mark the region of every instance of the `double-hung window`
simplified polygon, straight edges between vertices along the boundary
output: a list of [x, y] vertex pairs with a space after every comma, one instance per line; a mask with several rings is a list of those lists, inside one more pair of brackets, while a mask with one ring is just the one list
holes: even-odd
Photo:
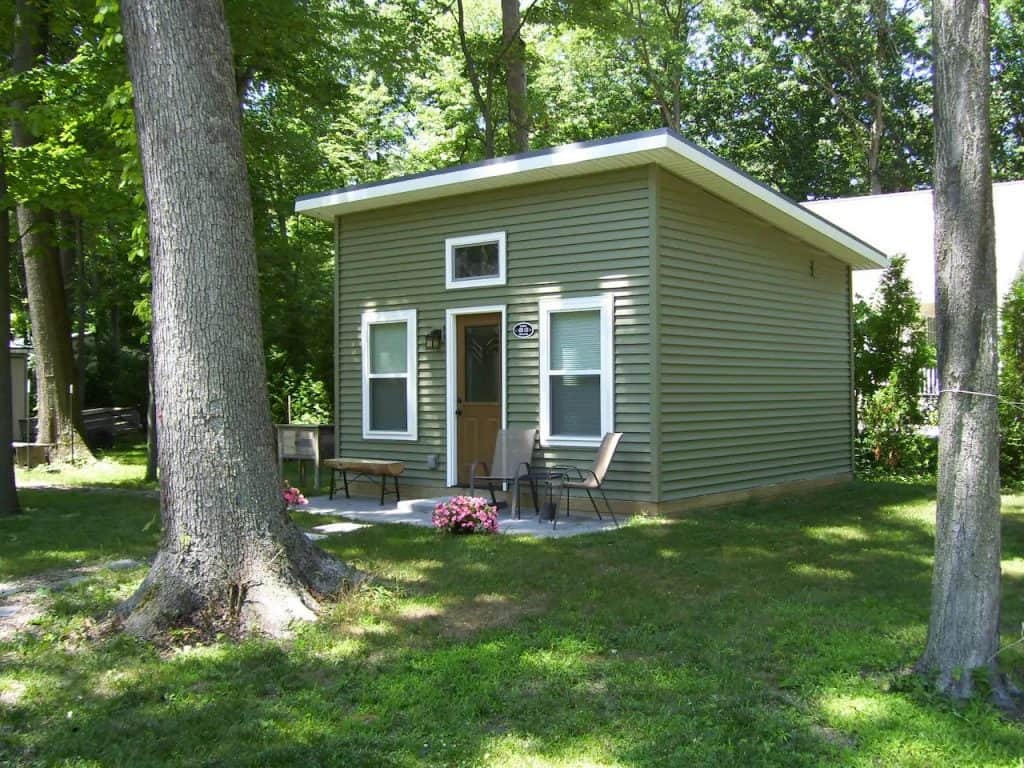
[[540, 396], [542, 445], [567, 446], [597, 446], [604, 434], [614, 430], [613, 333], [614, 304], [612, 295], [596, 297], [561, 299], [542, 299], [539, 304], [540, 318]]
[[363, 437], [371, 439], [417, 440], [416, 340], [417, 336], [416, 310], [401, 311], [363, 312], [361, 325]]
[[506, 285], [506, 237], [504, 231], [446, 239], [446, 288], [450, 289]]

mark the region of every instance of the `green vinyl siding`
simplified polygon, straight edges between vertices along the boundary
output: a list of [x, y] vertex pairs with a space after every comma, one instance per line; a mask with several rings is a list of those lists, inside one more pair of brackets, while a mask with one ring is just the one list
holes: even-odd
[[851, 388], [849, 268], [837, 260], [797, 240], [667, 172], [656, 170], [658, 330], [661, 446], [660, 497], [664, 502], [762, 485], [851, 472]]
[[[401, 460], [407, 465], [404, 481], [441, 487], [446, 480], [446, 352], [425, 350], [424, 337], [430, 330], [445, 327], [445, 309], [506, 304], [507, 422], [510, 427], [539, 426], [539, 338], [516, 339], [509, 328], [522, 320], [538, 325], [538, 299], [549, 296], [574, 297], [615, 295], [615, 428], [626, 433], [608, 478], [609, 494], [620, 499], [648, 500], [653, 497], [650, 468], [651, 330], [649, 319], [651, 214], [647, 168], [637, 169], [521, 186], [347, 215], [337, 221], [337, 381], [339, 449], [344, 456]], [[417, 309], [418, 439], [412, 442], [362, 438], [360, 316], [366, 310], [384, 310]], [[499, 231], [507, 233], [507, 285], [445, 289], [445, 239]], [[596, 448], [549, 448], [537, 455], [543, 462], [587, 465], [594, 459]], [[438, 469], [427, 469], [427, 456], [438, 455]]]

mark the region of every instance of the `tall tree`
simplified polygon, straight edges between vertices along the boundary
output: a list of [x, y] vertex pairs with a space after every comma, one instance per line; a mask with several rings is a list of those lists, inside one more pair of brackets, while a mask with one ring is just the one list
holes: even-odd
[[[6, 177], [6, 166], [2, 140], [0, 140], [0, 446], [6, 448], [11, 445], [14, 437], [14, 429], [12, 407], [12, 387], [9, 346], [10, 332], [10, 258], [11, 250], [10, 205]], [[15, 480], [12, 449], [0, 450], [0, 515], [19, 512], [19, 504]]]
[[[81, 420], [81, 391], [74, 386], [77, 380], [66, 295], [57, 237], [56, 218], [51, 210], [22, 203], [16, 206], [36, 360], [37, 441], [56, 445], [56, 458], [92, 458], [85, 443]], [[40, 5], [32, 0], [18, 0], [16, 7], [13, 67], [15, 75], [25, 75], [35, 68], [45, 55], [47, 27]], [[13, 142], [16, 148], [29, 148], [38, 141], [29, 126], [26, 111], [33, 100], [23, 89], [14, 107], [20, 116], [13, 123]]]
[[160, 438], [159, 453], [163, 539], [152, 569], [134, 596], [123, 607], [127, 630], [147, 636], [182, 620], [198, 623], [210, 616], [273, 634], [285, 632], [292, 621], [315, 617], [320, 596], [335, 594], [356, 572], [314, 547], [287, 515], [276, 468], [262, 349], [252, 211], [242, 141], [236, 74], [221, 0], [131, 0], [123, 5], [123, 28], [132, 83], [149, 220], [152, 269], [152, 340]]
[[839, 130], [837, 137], [843, 153], [859, 159], [861, 166], [856, 171], [872, 194], [906, 189], [919, 180], [920, 168], [928, 165], [920, 150], [927, 147], [926, 138], [919, 135], [926, 131], [927, 67], [920, 0], [735, 0], [756, 12], [761, 44], [777, 49], [785, 58], [782, 71], [793, 76], [806, 91], [807, 100], [826, 98], [834, 111]]
[[941, 385], [939, 412], [940, 437], [935, 560], [927, 644], [918, 668], [934, 679], [939, 690], [954, 698], [968, 698], [975, 692], [975, 675], [988, 676], [996, 699], [1008, 703], [1008, 692], [996, 670], [999, 642], [1001, 553], [997, 397], [997, 310], [989, 126], [989, 2], [935, 1], [932, 15], [934, 55], [935, 174], [934, 197], [939, 376]]
[[519, 0], [501, 0], [502, 14], [502, 46], [505, 52], [506, 82], [509, 119], [510, 142], [514, 152], [524, 152], [530, 149], [530, 125], [527, 95], [527, 84], [525, 46], [521, 33], [523, 21], [519, 9]]

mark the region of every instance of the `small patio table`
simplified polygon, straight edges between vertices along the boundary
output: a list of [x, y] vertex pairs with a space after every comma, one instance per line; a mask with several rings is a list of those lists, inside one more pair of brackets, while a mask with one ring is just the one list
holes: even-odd
[[[553, 528], [557, 526], [557, 513], [558, 501], [562, 494], [567, 476], [565, 472], [556, 470], [534, 470], [525, 476], [530, 483], [535, 495], [535, 500], [538, 505], [538, 518], [544, 520], [552, 520]], [[547, 501], [541, 504], [540, 497], [544, 494], [537, 492], [538, 484], [546, 489]], [[517, 505], [517, 516], [519, 510]]]

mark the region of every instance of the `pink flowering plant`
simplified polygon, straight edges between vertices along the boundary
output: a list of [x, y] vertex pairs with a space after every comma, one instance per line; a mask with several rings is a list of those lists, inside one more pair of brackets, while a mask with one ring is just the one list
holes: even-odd
[[295, 507], [307, 504], [307, 500], [298, 488], [291, 486], [286, 480], [282, 492], [282, 496], [287, 505], [288, 509], [294, 509]]
[[458, 534], [481, 533], [498, 533], [498, 515], [496, 507], [481, 498], [462, 496], [458, 496], [437, 504], [432, 516], [433, 526]]

